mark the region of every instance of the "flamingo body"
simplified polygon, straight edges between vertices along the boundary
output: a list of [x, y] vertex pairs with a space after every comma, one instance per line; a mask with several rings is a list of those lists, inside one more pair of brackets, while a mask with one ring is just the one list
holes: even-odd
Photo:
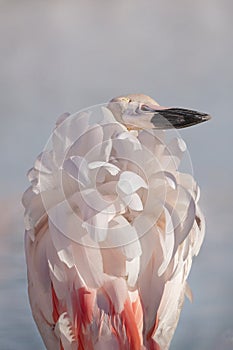
[[[164, 131], [152, 128], [162, 129], [161, 116], [169, 120], [177, 124], [176, 114], [183, 113], [161, 107], [153, 100], [143, 95], [131, 95], [111, 100], [110, 105], [81, 112], [71, 116], [66, 114], [59, 118], [51, 138], [51, 146], [46, 148], [38, 158], [28, 175], [32, 185], [24, 194], [26, 236], [25, 240], [29, 297], [34, 318], [47, 349], [82, 350], [103, 350], [113, 349], [138, 350], [145, 349], [164, 350], [168, 349], [179, 318], [185, 295], [192, 296], [186, 281], [190, 270], [193, 256], [197, 255], [203, 240], [205, 228], [203, 216], [198, 206], [199, 190], [191, 175], [178, 172], [179, 164], [185, 149], [185, 143], [178, 136], [167, 144]], [[184, 126], [193, 125], [194, 114], [190, 114], [188, 121], [183, 119]]]

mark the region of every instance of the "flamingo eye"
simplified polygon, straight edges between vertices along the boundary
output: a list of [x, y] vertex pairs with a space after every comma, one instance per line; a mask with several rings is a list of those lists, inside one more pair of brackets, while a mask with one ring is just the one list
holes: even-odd
[[144, 104], [144, 105], [141, 106], [141, 110], [147, 112], [153, 112], [154, 110], [154, 109]]

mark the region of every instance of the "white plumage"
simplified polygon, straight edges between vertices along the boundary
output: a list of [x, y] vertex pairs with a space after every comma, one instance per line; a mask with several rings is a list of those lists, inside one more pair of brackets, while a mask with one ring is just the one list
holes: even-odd
[[108, 106], [99, 106], [70, 116], [66, 114], [59, 118], [49, 144], [37, 159], [28, 176], [32, 186], [24, 194], [26, 236], [25, 244], [28, 272], [29, 294], [33, 315], [47, 349], [95, 349], [99, 350], [118, 349], [168, 349], [179, 318], [185, 294], [192, 298], [186, 282], [191, 266], [193, 256], [198, 254], [204, 235], [204, 218], [198, 206], [199, 190], [191, 175], [178, 172], [179, 164], [186, 147], [184, 141], [178, 136], [167, 143], [164, 131], [151, 129], [163, 129], [163, 122], [168, 129], [168, 122], [178, 127], [188, 126], [209, 119], [206, 114], [180, 109], [160, 107], [155, 101], [143, 95], [130, 95], [112, 100]]

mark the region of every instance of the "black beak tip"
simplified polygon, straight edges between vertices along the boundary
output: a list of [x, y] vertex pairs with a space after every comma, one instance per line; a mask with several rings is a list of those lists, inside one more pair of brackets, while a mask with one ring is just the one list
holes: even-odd
[[205, 113], [197, 113], [196, 117], [195, 115], [194, 118], [193, 123], [194, 125], [197, 124], [205, 122], [211, 119], [212, 118], [209, 114]]
[[203, 114], [202, 119], [203, 122], [206, 121], [210, 120], [212, 117], [208, 114]]
[[195, 114], [191, 115], [184, 119], [184, 124], [182, 125], [181, 123], [180, 127], [186, 127], [194, 125], [205, 122], [211, 119], [212, 118], [209, 114], [205, 113], [198, 112]]

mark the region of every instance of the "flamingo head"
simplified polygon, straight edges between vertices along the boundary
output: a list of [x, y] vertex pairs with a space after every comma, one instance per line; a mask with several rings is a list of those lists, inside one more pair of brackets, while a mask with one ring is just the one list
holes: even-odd
[[109, 102], [108, 107], [110, 109], [117, 121], [125, 125], [130, 129], [170, 129], [174, 128], [178, 129], [187, 127], [204, 122], [212, 118], [208, 114], [189, 109], [173, 107], [163, 107], [150, 97], [142, 94], [128, 94], [130, 95], [121, 96], [114, 98]]

